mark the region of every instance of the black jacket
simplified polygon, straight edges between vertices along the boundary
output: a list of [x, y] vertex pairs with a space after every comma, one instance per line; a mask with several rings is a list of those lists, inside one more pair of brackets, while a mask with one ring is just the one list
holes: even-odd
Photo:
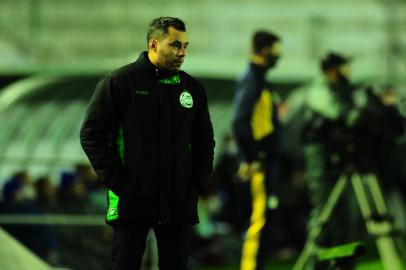
[[[267, 157], [274, 157], [279, 155], [281, 150], [281, 126], [278, 115], [277, 104], [272, 96], [275, 95], [265, 77], [267, 69], [252, 63], [251, 62], [248, 68], [237, 82], [234, 100], [234, 107], [233, 130], [239, 150], [239, 156], [242, 161], [251, 162], [259, 159], [259, 152], [264, 152]], [[255, 125], [253, 119], [258, 116], [258, 111], [255, 115], [256, 107], [267, 105], [260, 113], [266, 110], [271, 112], [269, 114], [269, 119], [264, 119], [274, 128], [268, 135], [260, 139], [255, 139], [254, 132]], [[263, 92], [268, 92], [271, 98], [270, 102], [260, 103]]]
[[148, 60], [147, 52], [143, 52], [137, 61], [110, 73], [100, 81], [96, 88], [82, 126], [80, 136], [82, 146], [96, 172], [109, 190], [109, 207], [106, 219], [109, 224], [117, 224], [126, 221], [150, 221], [170, 224], [179, 223], [193, 224], [198, 222], [197, 211], [198, 194], [203, 189], [212, 170], [214, 143], [212, 127], [204, 88], [198, 81], [183, 71], [176, 73], [161, 72]]

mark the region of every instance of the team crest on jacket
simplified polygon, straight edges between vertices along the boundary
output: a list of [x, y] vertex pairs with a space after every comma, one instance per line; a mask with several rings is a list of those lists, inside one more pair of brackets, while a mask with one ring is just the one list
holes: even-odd
[[190, 93], [185, 90], [186, 91], [182, 92], [179, 98], [180, 103], [183, 107], [187, 108], [191, 108], [193, 105], [193, 99]]

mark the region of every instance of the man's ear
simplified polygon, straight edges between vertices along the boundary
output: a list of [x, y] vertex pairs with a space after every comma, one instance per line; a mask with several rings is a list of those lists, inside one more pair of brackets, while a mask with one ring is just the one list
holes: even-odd
[[155, 52], [155, 53], [157, 52], [158, 42], [156, 39], [151, 39], [149, 42], [148, 46], [149, 50]]

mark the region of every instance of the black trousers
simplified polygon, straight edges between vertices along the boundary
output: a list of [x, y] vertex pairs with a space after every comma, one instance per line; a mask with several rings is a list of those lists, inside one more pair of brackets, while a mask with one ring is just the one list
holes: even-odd
[[127, 225], [113, 226], [113, 245], [112, 256], [113, 270], [139, 270], [141, 266], [143, 256], [146, 246], [146, 240], [149, 230], [153, 229], [157, 241], [158, 257], [158, 265], [160, 270], [187, 270], [187, 265], [190, 245], [191, 225], [154, 225], [137, 223]]

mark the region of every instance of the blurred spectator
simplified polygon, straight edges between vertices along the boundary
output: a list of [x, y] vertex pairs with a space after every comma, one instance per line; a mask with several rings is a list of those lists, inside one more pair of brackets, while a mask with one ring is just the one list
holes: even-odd
[[227, 253], [231, 248], [226, 248], [224, 244], [224, 239], [229, 236], [225, 234], [229, 232], [227, 225], [218, 221], [217, 216], [221, 208], [221, 202], [219, 197], [215, 191], [199, 199], [198, 208], [200, 223], [195, 228], [192, 240], [192, 257], [196, 260], [194, 264], [192, 260], [192, 267], [197, 267], [196, 263], [207, 266], [215, 266], [224, 265], [227, 261]]
[[95, 190], [98, 190], [100, 186], [103, 186], [101, 182], [98, 178], [93, 169], [89, 164], [77, 164], [75, 167], [75, 172], [77, 180], [83, 183], [85, 187], [88, 192], [91, 192]]
[[32, 181], [29, 175], [24, 170], [13, 175], [5, 184], [3, 190], [3, 197], [5, 201], [11, 201], [21, 203], [31, 201], [35, 198], [35, 193], [32, 186]]
[[[17, 173], [6, 182], [3, 189], [3, 200], [0, 204], [0, 213], [9, 214], [40, 214], [41, 212], [35, 203], [35, 193], [30, 176], [24, 171]], [[52, 238], [52, 234], [47, 226], [41, 225], [17, 224], [6, 224], [2, 227], [28, 248], [44, 259], [54, 263], [56, 262], [55, 252], [56, 248], [56, 242]]]
[[402, 165], [399, 161], [402, 159], [396, 151], [402, 137], [404, 138], [405, 119], [402, 117], [398, 108], [398, 99], [394, 91], [391, 86], [387, 86], [381, 90], [375, 90], [375, 92], [380, 91], [376, 94], [372, 91], [375, 89], [369, 89], [368, 93], [369, 93], [368, 105], [363, 116], [363, 118], [373, 119], [373, 122], [380, 124], [369, 127], [364, 124], [367, 135], [376, 137], [375, 144], [370, 146], [374, 146], [379, 154], [376, 155], [377, 163], [377, 170], [382, 181], [383, 186], [387, 189], [402, 189], [403, 183], [405, 181], [400, 181], [399, 175]]
[[83, 183], [86, 190], [89, 202], [90, 210], [91, 212], [103, 214], [105, 210], [107, 203], [106, 189], [95, 173], [92, 167], [88, 164], [78, 164], [74, 167], [76, 167], [76, 173], [77, 181]]
[[[76, 270], [99, 269], [107, 269], [109, 256], [108, 253], [106, 254], [103, 242], [104, 230], [87, 226], [60, 226], [58, 230], [61, 246], [61, 263], [70, 267]], [[62, 172], [59, 187], [57, 194], [58, 202], [64, 214], [92, 214], [87, 191], [84, 183], [79, 178], [75, 172]]]
[[87, 191], [83, 182], [79, 181], [75, 173], [71, 172], [64, 172], [61, 174], [61, 178], [57, 195], [58, 201], [62, 211], [65, 213], [74, 214], [80, 214], [89, 213], [89, 209], [90, 207], [87, 195]]
[[403, 180], [406, 179], [405, 162], [406, 158], [405, 151], [406, 146], [405, 119], [401, 114], [399, 108], [399, 99], [391, 85], [387, 85], [381, 90], [375, 90], [376, 94], [370, 93], [371, 97], [369, 100], [368, 113], [368, 117], [373, 119], [372, 121], [379, 124], [375, 125], [380, 128], [373, 133], [370, 129], [367, 132], [370, 137], [370, 133], [374, 134], [376, 143], [372, 146], [379, 152], [376, 156], [377, 161], [377, 172], [380, 179], [380, 182], [386, 193], [391, 213], [395, 216], [394, 220], [396, 228], [406, 232], [406, 182]]
[[51, 179], [47, 176], [43, 176], [43, 177], [38, 178], [36, 182], [35, 181], [36, 197], [36, 203], [40, 210], [44, 213], [59, 213], [60, 211], [59, 203], [58, 203], [56, 195], [56, 190], [52, 183]]
[[284, 179], [278, 184], [280, 197], [279, 211], [275, 213], [272, 235], [273, 246], [278, 248], [274, 252], [280, 259], [288, 259], [294, 257], [298, 251], [302, 248], [306, 238], [306, 225], [310, 208], [308, 194], [308, 187], [305, 178], [305, 170], [304, 166], [305, 160], [303, 150], [303, 143], [301, 137], [301, 132], [305, 123], [304, 116], [306, 109], [304, 105], [304, 98], [307, 88], [302, 86], [300, 88], [294, 89], [286, 99], [282, 102], [282, 109], [280, 105], [280, 114], [283, 127], [283, 131], [282, 142], [283, 148], [280, 171], [280, 179]]
[[278, 211], [276, 211], [273, 220], [271, 234], [271, 253], [276, 255], [276, 257], [282, 260], [293, 259], [302, 247], [306, 239], [306, 225], [310, 206], [309, 203], [307, 186], [305, 181], [303, 168], [298, 165], [291, 156], [287, 155], [285, 150], [281, 157], [280, 179], [284, 179], [278, 184], [279, 195], [281, 199], [278, 207]]
[[220, 146], [218, 161], [214, 167], [213, 176], [215, 187], [214, 187], [217, 193], [220, 197], [222, 206], [221, 211], [218, 215], [218, 220], [230, 224], [236, 232], [242, 233], [243, 225], [241, 221], [243, 217], [239, 210], [236, 214], [235, 209], [240, 209], [244, 205], [245, 210], [250, 203], [249, 200], [243, 200], [238, 191], [238, 187], [236, 180], [236, 174], [238, 167], [238, 163], [237, 150], [233, 136], [229, 132], [223, 136]]
[[[48, 176], [43, 176], [36, 180], [35, 184], [36, 196], [35, 204], [39, 209], [40, 213], [47, 214], [54, 214], [59, 213], [60, 209], [56, 197], [56, 192], [51, 180]], [[44, 225], [44, 229], [47, 231], [44, 237], [44, 243], [49, 249], [46, 260], [53, 265], [59, 264], [59, 243], [55, 227], [48, 225]]]

